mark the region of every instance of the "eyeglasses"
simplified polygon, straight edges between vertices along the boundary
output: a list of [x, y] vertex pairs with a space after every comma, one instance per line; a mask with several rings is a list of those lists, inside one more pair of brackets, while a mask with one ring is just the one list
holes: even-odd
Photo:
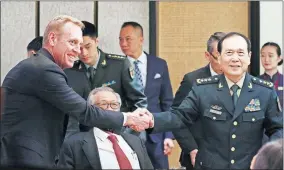
[[218, 60], [218, 56], [216, 56], [210, 52], [208, 53], [216, 60]]
[[109, 107], [113, 109], [119, 109], [120, 107], [120, 103], [119, 102], [115, 102], [109, 103], [104, 102], [102, 103], [98, 103], [94, 104], [96, 105], [102, 109], [107, 109]]

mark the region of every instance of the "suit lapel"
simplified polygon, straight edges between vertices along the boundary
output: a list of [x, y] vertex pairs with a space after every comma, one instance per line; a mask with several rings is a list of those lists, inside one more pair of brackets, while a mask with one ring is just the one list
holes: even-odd
[[136, 143], [138, 142], [136, 141], [141, 142], [140, 140], [131, 140], [131, 138], [129, 138], [129, 134], [121, 133], [121, 135], [123, 138], [131, 148], [136, 154], [137, 155], [140, 167], [140, 169], [144, 169], [143, 164], [140, 163], [143, 161], [143, 154], [142, 152], [137, 150], [137, 149], [141, 147]]
[[93, 83], [93, 87], [100, 87], [101, 85], [101, 81], [104, 76], [106, 66], [107, 66], [106, 54], [101, 51], [100, 52], [100, 57], [97, 67], [95, 75], [94, 82], [91, 83]]
[[248, 104], [252, 98], [254, 90], [253, 89], [253, 83], [251, 81], [251, 76], [247, 74], [246, 75], [241, 91], [240, 95], [237, 102], [236, 108], [234, 114], [234, 119], [240, 115], [242, 112], [243, 114], [244, 109]]
[[233, 116], [234, 112], [234, 107], [232, 97], [230, 94], [230, 92], [224, 75], [221, 75], [220, 78], [220, 80], [217, 86], [217, 97], [219, 98], [223, 105], [229, 113]]
[[151, 80], [154, 76], [155, 67], [153, 67], [154, 62], [153, 60], [153, 56], [148, 56], [150, 55], [146, 54], [147, 56], [147, 73], [146, 82], [145, 89], [144, 91], [146, 95], [148, 93], [149, 83], [153, 81]]
[[98, 165], [99, 165], [99, 169], [101, 169], [100, 159], [99, 158], [97, 145], [93, 131], [94, 130], [90, 130], [89, 132], [84, 135], [84, 139], [83, 141], [82, 148], [90, 164], [94, 169], [98, 169]]

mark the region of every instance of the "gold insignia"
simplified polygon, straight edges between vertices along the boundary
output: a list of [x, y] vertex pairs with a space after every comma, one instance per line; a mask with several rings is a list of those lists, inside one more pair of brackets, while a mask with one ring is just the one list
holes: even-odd
[[222, 88], [224, 86], [220, 83], [222, 82], [219, 83], [219, 88]]
[[218, 80], [217, 76], [215, 79], [216, 80]]
[[266, 84], [270, 87], [273, 87], [273, 83], [270, 82]]
[[254, 81], [256, 81], [256, 78], [253, 78]]
[[106, 60], [103, 60], [101, 64], [104, 66], [106, 65]]
[[197, 83], [201, 83], [201, 79], [197, 79]]
[[260, 80], [258, 81], [261, 83], [264, 81]]
[[250, 83], [249, 82], [248, 88], [252, 89], [250, 88], [252, 88], [252, 84]]

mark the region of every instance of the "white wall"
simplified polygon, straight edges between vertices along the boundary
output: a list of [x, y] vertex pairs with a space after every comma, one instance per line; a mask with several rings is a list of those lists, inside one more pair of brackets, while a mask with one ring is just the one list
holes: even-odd
[[[280, 45], [282, 52], [281, 50], [282, 56], [284, 52], [283, 45], [283, 34], [282, 32], [283, 28], [282, 24], [283, 20], [283, 8], [282, 3], [284, 2], [268, 1], [262, 1], [264, 2], [260, 2], [260, 49], [263, 44], [269, 41], [275, 42], [279, 44]], [[260, 60], [260, 74], [263, 74], [264, 70], [262, 66]], [[279, 68], [279, 69], [282, 73], [283, 69], [282, 71], [283, 64]]]

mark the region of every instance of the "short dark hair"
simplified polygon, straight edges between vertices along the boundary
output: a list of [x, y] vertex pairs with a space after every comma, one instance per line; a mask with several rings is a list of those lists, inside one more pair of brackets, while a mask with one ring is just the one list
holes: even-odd
[[[264, 44], [261, 49], [262, 49], [267, 46], [271, 46], [276, 47], [276, 52], [278, 56], [281, 56], [281, 49], [279, 45], [277, 43], [273, 42], [268, 42]], [[280, 62], [279, 60], [278, 66], [280, 66], [283, 62], [283, 58]]]
[[136, 30], [137, 28], [141, 30], [142, 37], [143, 35], [143, 28], [139, 23], [132, 21], [128, 21], [130, 22], [124, 22], [122, 26], [121, 25], [121, 29], [125, 27], [130, 26], [134, 27]]
[[283, 139], [280, 139], [270, 142], [267, 143], [261, 147], [256, 156], [255, 161], [253, 167], [253, 169], [263, 169], [270, 170], [283, 169]]
[[217, 42], [221, 40], [220, 39], [226, 35], [224, 32], [216, 32], [212, 35], [211, 35], [207, 42], [207, 51], [210, 53], [214, 52], [213, 51], [213, 42]]
[[97, 38], [98, 34], [97, 33], [97, 29], [95, 25], [87, 21], [82, 21], [83, 25], [84, 23], [85, 28], [83, 28], [82, 33], [83, 31], [83, 36], [89, 36], [93, 38]]
[[218, 43], [218, 44], [217, 48], [219, 53], [221, 54], [222, 48], [222, 44], [224, 40], [233, 36], [239, 36], [243, 38], [246, 42], [247, 44], [247, 49], [249, 53], [251, 50], [251, 43], [249, 39], [244, 35], [240, 33], [236, 32], [231, 32], [227, 34], [223, 37], [221, 39]]
[[36, 52], [40, 49], [42, 48], [43, 41], [43, 37], [41, 36], [37, 36], [39, 37], [36, 37], [29, 43], [27, 47], [27, 51], [34, 50]]

